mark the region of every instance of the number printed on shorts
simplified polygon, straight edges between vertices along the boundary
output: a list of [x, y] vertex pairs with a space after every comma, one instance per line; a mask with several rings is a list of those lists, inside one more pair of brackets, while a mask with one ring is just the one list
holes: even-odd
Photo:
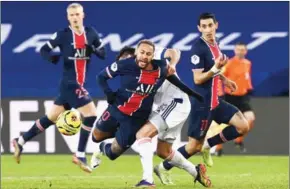
[[85, 88], [81, 87], [81, 88], [76, 89], [75, 93], [76, 93], [79, 99], [85, 97], [83, 96], [87, 96], [89, 94], [87, 90]]

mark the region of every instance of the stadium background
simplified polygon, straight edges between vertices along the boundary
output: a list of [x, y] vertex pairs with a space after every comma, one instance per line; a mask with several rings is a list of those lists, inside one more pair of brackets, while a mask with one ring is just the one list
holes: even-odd
[[[93, 57], [88, 75], [89, 85], [88, 91], [95, 98], [99, 116], [105, 108], [104, 96], [96, 84], [95, 75], [107, 65], [113, 62], [117, 52], [125, 45], [136, 45], [139, 39], [147, 38], [151, 39], [160, 46], [179, 48], [182, 52], [182, 57], [177, 69], [182, 80], [191, 86], [192, 76], [189, 66], [191, 41], [198, 36], [197, 26], [197, 18], [200, 13], [206, 11], [215, 13], [219, 22], [218, 36], [220, 40], [221, 48], [229, 57], [233, 55], [233, 43], [243, 41], [248, 45], [249, 51], [248, 57], [252, 62], [252, 77], [255, 90], [253, 104], [257, 119], [253, 130], [246, 139], [246, 143], [249, 154], [288, 154], [289, 124], [289, 112], [288, 108], [289, 92], [289, 9], [288, 2], [82, 2], [86, 15], [85, 24], [94, 26], [101, 35], [107, 50], [107, 58], [104, 62]], [[43, 115], [58, 93], [57, 88], [62, 71], [62, 64], [52, 65], [42, 59], [39, 53], [39, 49], [52, 34], [59, 29], [67, 26], [66, 11], [67, 2], [2, 2], [1, 17], [1, 51], [2, 55], [1, 68], [1, 93], [2, 97], [1, 108], [1, 153], [9, 153], [13, 151], [10, 141], [31, 126], [34, 120]], [[25, 145], [25, 153], [72, 153], [76, 148], [78, 136], [63, 137], [52, 126], [46, 132]], [[225, 150], [229, 153], [238, 153], [238, 151], [232, 148], [233, 144], [227, 144]], [[181, 135], [181, 143], [186, 141], [186, 124]], [[90, 141], [86, 152], [92, 152], [94, 146]], [[118, 81], [110, 82], [113, 87], [118, 86]]]

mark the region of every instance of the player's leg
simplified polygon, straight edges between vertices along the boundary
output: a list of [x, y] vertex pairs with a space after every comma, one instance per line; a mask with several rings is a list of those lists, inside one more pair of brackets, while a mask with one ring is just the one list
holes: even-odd
[[[209, 109], [204, 108], [200, 107], [196, 107], [192, 106], [189, 117], [189, 122], [188, 120], [189, 125], [188, 130], [188, 143], [185, 145], [180, 147], [178, 150], [186, 159], [188, 159], [193, 155], [201, 151], [201, 148], [208, 129], [211, 122], [211, 118]], [[166, 170], [170, 170], [174, 166], [168, 163], [169, 162], [164, 160], [163, 165]], [[205, 163], [209, 166], [212, 166], [213, 162], [210, 155]]]
[[97, 113], [95, 105], [86, 89], [81, 86], [77, 85], [70, 85], [65, 88], [64, 93], [66, 97], [67, 101], [70, 105], [71, 107], [75, 108], [82, 114], [83, 118], [83, 120], [80, 132], [77, 151], [73, 156], [73, 158], [72, 162], [80, 166], [81, 169], [85, 171], [90, 173], [91, 171], [90, 167], [87, 164], [87, 160], [85, 154], [85, 152], [88, 140], [89, 137], [94, 123], [95, 122], [97, 117]]
[[[249, 108], [247, 111], [243, 111], [243, 115], [244, 115], [249, 124], [249, 131], [253, 128], [255, 119], [255, 115], [253, 111]], [[246, 149], [244, 145], [244, 136], [241, 136], [239, 137], [234, 140], [236, 145], [238, 146], [241, 152], [245, 152], [246, 150]]]
[[92, 101], [87, 104], [78, 108], [77, 108], [83, 116], [83, 123], [81, 128], [79, 141], [78, 145], [78, 149], [76, 155], [79, 157], [85, 157], [85, 153], [87, 142], [94, 124], [97, 118], [97, 112], [96, 107], [93, 101]]
[[[110, 106], [106, 109], [100, 118], [96, 123], [96, 125], [93, 130], [92, 137], [92, 141], [96, 143], [99, 143], [109, 138], [114, 138], [119, 125], [118, 121], [115, 118], [112, 114], [112, 110]], [[99, 146], [96, 151], [97, 152], [94, 152], [92, 157], [91, 158], [91, 168], [95, 169], [96, 168], [100, 165], [101, 161], [102, 152], [100, 150], [100, 146]]]
[[[207, 131], [206, 139], [211, 137], [219, 133], [223, 130], [225, 126], [228, 126], [225, 124], [219, 124], [214, 121], [213, 120], [210, 126], [208, 133]], [[222, 148], [223, 148], [222, 144], [219, 144], [211, 148], [211, 153], [213, 154], [217, 154], [215, 155], [221, 156], [223, 151]]]
[[[209, 187], [211, 186], [211, 182], [209, 178], [207, 177], [206, 172], [206, 168], [203, 164], [199, 164], [196, 166], [186, 159], [179, 151], [172, 149], [172, 146], [173, 140], [169, 138], [165, 141], [159, 140], [158, 142], [157, 151], [157, 155], [162, 158], [165, 159], [171, 164], [179, 168], [184, 170], [194, 177], [194, 181], [196, 182], [196, 181], [200, 182], [203, 186]], [[154, 171], [160, 179], [163, 176], [160, 174], [162, 167], [163, 166], [159, 164], [158, 166], [155, 166]], [[173, 132], [168, 132], [167, 136], [174, 135], [175, 135], [176, 131], [171, 131]], [[168, 183], [164, 183], [162, 184], [166, 184]], [[162, 183], [162, 178], [161, 181]]]
[[247, 133], [249, 129], [249, 125], [248, 122], [242, 113], [234, 106], [222, 100], [221, 99], [219, 106], [214, 110], [215, 112], [214, 113], [215, 121], [219, 123], [228, 123], [229, 125], [230, 126], [224, 128], [220, 133], [212, 137], [207, 139], [204, 143], [203, 148], [204, 150], [208, 150], [212, 147], [218, 144], [220, 144], [234, 139]]
[[145, 124], [147, 119], [138, 118], [134, 117], [130, 117], [123, 114], [118, 110], [115, 110], [114, 113], [115, 116], [118, 117], [118, 121], [119, 125], [118, 124], [118, 129], [115, 134], [115, 139], [112, 143], [102, 142], [99, 147], [99, 149], [96, 153], [98, 157], [103, 154], [107, 156], [110, 160], [114, 160], [116, 159], [124, 152], [135, 142], [136, 138], [136, 134], [141, 127]]
[[14, 138], [12, 142], [15, 149], [14, 154], [15, 159], [17, 163], [20, 163], [20, 157], [23, 150], [23, 146], [25, 143], [41, 133], [56, 122], [57, 119], [60, 114], [65, 111], [64, 107], [63, 107], [61, 100], [60, 102], [60, 98], [57, 98], [57, 99], [50, 109], [46, 115], [36, 120], [35, 122], [29, 130], [18, 137], [20, 138]]
[[153, 163], [154, 147], [152, 142], [152, 138], [158, 134], [158, 131], [154, 125], [149, 121], [137, 132], [136, 137], [136, 151], [139, 153], [141, 161], [143, 173], [143, 175], [142, 180], [135, 186], [138, 187], [152, 185], [153, 185]]

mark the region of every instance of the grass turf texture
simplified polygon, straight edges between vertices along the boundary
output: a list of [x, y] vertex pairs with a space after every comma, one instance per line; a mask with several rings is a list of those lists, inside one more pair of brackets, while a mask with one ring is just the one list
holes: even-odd
[[[75, 189], [115, 189], [132, 188], [142, 177], [142, 171], [139, 156], [133, 155], [125, 155], [114, 161], [110, 161], [104, 156], [101, 166], [91, 174], [86, 173], [82, 171], [75, 165], [71, 163], [72, 155], [30, 155], [24, 154], [21, 160], [21, 164], [16, 164], [12, 155], [1, 155], [1, 167], [2, 171], [1, 178], [1, 184], [3, 189], [60, 189], [64, 188]], [[218, 189], [288, 189], [289, 183], [289, 175], [288, 168], [289, 164], [287, 156], [225, 156], [221, 157], [214, 157], [214, 167], [208, 168], [208, 172], [213, 184], [213, 188]], [[156, 188], [165, 189], [172, 189], [205, 188], [198, 183], [194, 186], [192, 177], [184, 171], [174, 167], [172, 170], [172, 178], [176, 185], [172, 186], [165, 186], [161, 184], [157, 177], [154, 176]], [[196, 156], [189, 159], [196, 164], [202, 161], [201, 156]], [[154, 156], [154, 164], [158, 163], [162, 160]]]

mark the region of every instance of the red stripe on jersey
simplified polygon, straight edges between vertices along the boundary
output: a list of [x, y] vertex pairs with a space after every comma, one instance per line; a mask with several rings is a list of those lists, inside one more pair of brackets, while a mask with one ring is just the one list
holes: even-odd
[[118, 109], [123, 113], [127, 115], [131, 115], [130, 116], [136, 111], [140, 108], [143, 100], [144, 99], [148, 96], [146, 95], [140, 95], [135, 93], [134, 92], [130, 98], [129, 98], [127, 102], [123, 103], [125, 104], [123, 105], [118, 106]]
[[149, 71], [141, 70], [140, 78], [139, 79], [138, 83], [141, 83], [150, 85], [154, 85], [156, 82], [156, 81], [160, 76], [160, 68], [157, 69], [159, 70]]
[[[211, 104], [211, 110], [218, 106], [219, 102], [218, 97], [218, 84], [220, 79], [219, 76], [214, 76], [214, 78], [212, 80], [212, 87]], [[221, 53], [217, 44], [216, 44], [213, 46], [209, 44], [208, 45], [209, 47], [214, 59], [218, 58], [221, 54]]]
[[[122, 105], [118, 106], [119, 110], [125, 114], [132, 116], [132, 114], [138, 110], [141, 107], [142, 103], [142, 101], [149, 95], [142, 95], [134, 93], [133, 93], [131, 97], [128, 100], [128, 101], [123, 104], [125, 105]], [[140, 83], [150, 85], [155, 85], [157, 80], [160, 76], [160, 68], [156, 69], [158, 70], [149, 71], [143, 70], [142, 69], [140, 74], [138, 83]]]
[[[81, 85], [83, 85], [85, 81], [86, 62], [86, 60], [76, 59], [75, 62], [77, 82]], [[80, 35], [79, 35], [74, 32], [73, 33], [74, 37], [75, 49], [85, 49], [86, 47], [86, 41], [85, 32], [84, 32]]]
[[217, 76], [215, 76], [212, 81], [212, 88], [211, 103], [211, 110], [217, 107], [219, 103], [218, 96], [218, 89], [219, 77]]

